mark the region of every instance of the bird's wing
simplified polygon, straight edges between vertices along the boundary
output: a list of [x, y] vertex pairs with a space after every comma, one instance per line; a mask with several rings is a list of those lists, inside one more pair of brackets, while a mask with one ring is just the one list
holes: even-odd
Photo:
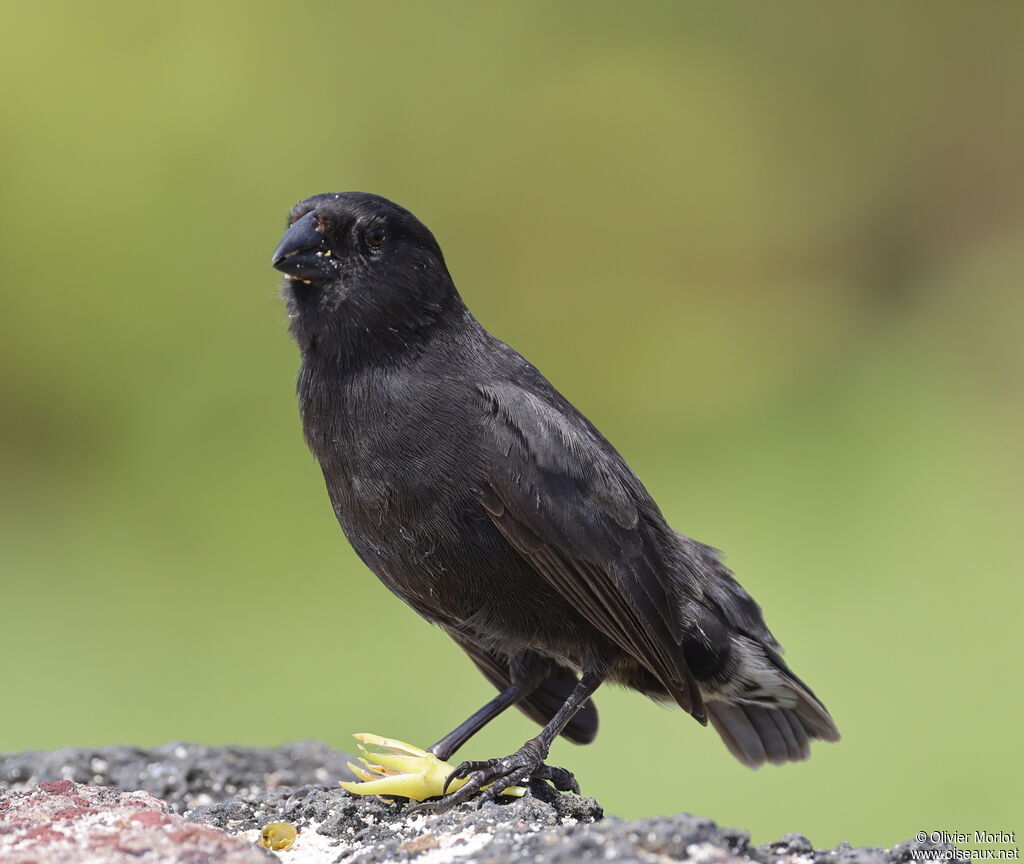
[[674, 541], [654, 502], [621, 457], [583, 416], [553, 391], [540, 392], [506, 381], [481, 387], [486, 433], [482, 505], [501, 533], [556, 591], [567, 598], [594, 627], [657, 676], [680, 706], [704, 724], [707, 720], [702, 697], [683, 656], [682, 599], [687, 592], [686, 574], [669, 573], [659, 543]]
[[[532, 720], [542, 726], [546, 725], [563, 705], [579, 681], [572, 672], [559, 666], [554, 666], [551, 673], [534, 692], [517, 703], [517, 707]], [[508, 661], [493, 654], [465, 638], [455, 630], [446, 628], [452, 637], [468, 655], [487, 679], [499, 690], [507, 688], [511, 683]], [[562, 731], [562, 735], [577, 744], [587, 744], [594, 740], [597, 734], [598, 718], [596, 706], [589, 698]]]

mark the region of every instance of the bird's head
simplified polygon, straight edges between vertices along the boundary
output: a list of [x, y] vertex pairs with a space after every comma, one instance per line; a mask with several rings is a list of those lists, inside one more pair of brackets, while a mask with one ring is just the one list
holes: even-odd
[[317, 194], [298, 203], [290, 213], [287, 231], [272, 256], [272, 265], [285, 275], [283, 291], [292, 321], [292, 330], [303, 351], [319, 350], [346, 351], [378, 344], [406, 344], [445, 312], [462, 306], [438, 244], [431, 232], [409, 211], [380, 196], [364, 193]]

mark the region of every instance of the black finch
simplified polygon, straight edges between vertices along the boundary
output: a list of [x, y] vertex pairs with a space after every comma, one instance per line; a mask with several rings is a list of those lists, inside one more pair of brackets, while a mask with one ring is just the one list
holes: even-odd
[[765, 625], [760, 608], [723, 565], [716, 551], [674, 530], [627, 463], [598, 430], [521, 355], [486, 331], [467, 309], [448, 271], [441, 249], [431, 232], [406, 209], [375, 195], [351, 192], [313, 196], [295, 205], [272, 263], [282, 274], [293, 335], [303, 356], [296, 386], [306, 441], [320, 463], [337, 520], [360, 558], [392, 592], [455, 639], [500, 694], [430, 749], [445, 760], [498, 713], [515, 704], [544, 729], [506, 758], [461, 764], [454, 774], [470, 782], [429, 807], [444, 809], [480, 793], [487, 800], [517, 782], [545, 778], [561, 789], [577, 788], [570, 772], [543, 764], [557, 735], [586, 744], [598, 733], [597, 711], [590, 697], [604, 680], [624, 685], [658, 700], [673, 701], [702, 725], [710, 721], [734, 756], [749, 767], [808, 758], [811, 740], [838, 741], [839, 733], [827, 709], [781, 658], [782, 648]]

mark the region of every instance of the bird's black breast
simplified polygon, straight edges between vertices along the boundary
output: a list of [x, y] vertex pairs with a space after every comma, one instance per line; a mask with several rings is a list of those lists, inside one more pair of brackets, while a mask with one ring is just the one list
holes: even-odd
[[[450, 362], [439, 368], [424, 361], [423, 365], [368, 372], [358, 376], [329, 375], [322, 370], [305, 367], [300, 376], [300, 399], [306, 440], [319, 461], [338, 522], [361, 559], [389, 589], [429, 620], [473, 634], [479, 640], [511, 654], [537, 639], [538, 621], [548, 619], [551, 608], [564, 604], [504, 539], [483, 508], [480, 483], [484, 457], [478, 435], [486, 408], [477, 390], [452, 369]], [[573, 611], [567, 607], [561, 621]]]

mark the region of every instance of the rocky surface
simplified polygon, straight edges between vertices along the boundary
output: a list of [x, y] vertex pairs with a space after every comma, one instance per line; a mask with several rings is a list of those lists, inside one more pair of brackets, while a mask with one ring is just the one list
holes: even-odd
[[170, 743], [155, 748], [115, 747], [88, 749], [71, 748], [48, 751], [28, 751], [0, 756], [0, 787], [25, 788], [47, 780], [72, 780], [78, 783], [145, 791], [167, 802], [178, 814], [200, 805], [224, 800], [235, 795], [245, 796], [282, 787], [299, 787], [311, 784], [335, 785], [338, 780], [354, 779], [346, 766], [349, 756], [318, 742], [307, 741], [287, 744], [279, 748], [209, 747], [187, 743]]
[[[33, 752], [0, 756], [0, 860], [7, 864], [62, 862], [253, 862], [278, 860], [300, 864], [412, 862], [431, 864], [466, 861], [553, 864], [586, 861], [715, 864], [910, 864], [926, 849], [934, 858], [954, 854], [953, 847], [911, 841], [888, 850], [855, 848], [842, 844], [834, 850], [816, 850], [804, 836], [788, 835], [774, 843], [751, 847], [747, 833], [689, 815], [633, 821], [605, 817], [593, 798], [559, 794], [537, 783], [532, 796], [476, 809], [468, 804], [448, 814], [408, 816], [403, 802], [349, 795], [335, 783], [348, 776], [345, 755], [317, 743], [299, 743], [272, 750], [170, 744], [155, 749], [119, 748]], [[297, 840], [287, 849], [271, 853], [258, 845], [261, 827], [282, 820], [298, 829]]]
[[237, 837], [211, 826], [188, 821], [171, 812], [167, 804], [142, 791], [127, 792], [107, 787], [79, 785], [67, 779], [42, 783], [27, 792], [0, 791], [0, 860], [5, 864], [58, 864], [89, 861], [117, 864], [175, 861], [215, 861], [227, 864], [265, 864], [275, 859], [272, 854], [241, 837]]

